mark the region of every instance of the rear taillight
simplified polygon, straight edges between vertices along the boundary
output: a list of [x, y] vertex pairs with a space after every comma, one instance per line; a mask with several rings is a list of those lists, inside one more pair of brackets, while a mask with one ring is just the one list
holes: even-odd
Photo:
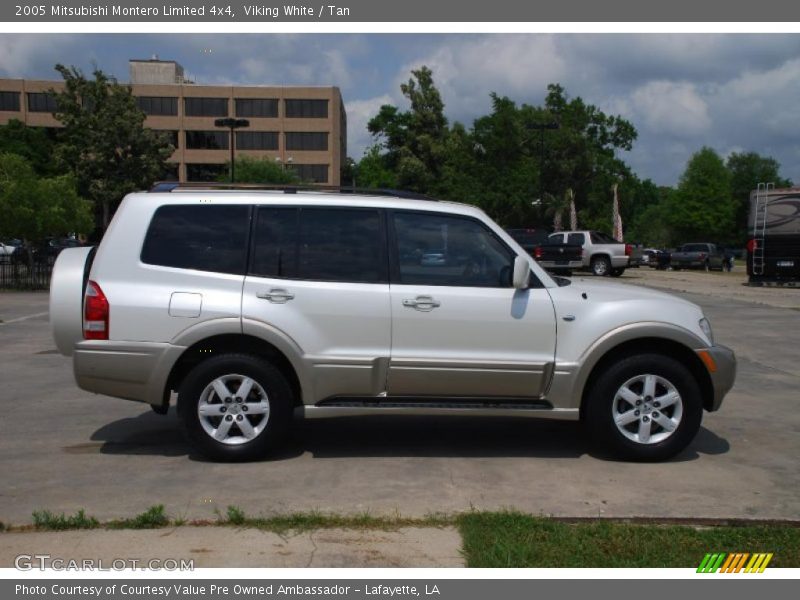
[[755, 239], [751, 239], [747, 242], [746, 246], [747, 252], [751, 253], [758, 247], [757, 240]]
[[625, 252], [626, 256], [631, 256], [633, 250], [632, 245], [628, 244], [626, 244], [625, 247]]
[[534, 259], [538, 259], [542, 258], [542, 251], [541, 246], [537, 246], [534, 250]]
[[108, 301], [99, 285], [90, 280], [87, 284], [84, 299], [84, 316], [83, 327], [84, 339], [105, 340], [109, 339], [109, 317], [110, 309]]

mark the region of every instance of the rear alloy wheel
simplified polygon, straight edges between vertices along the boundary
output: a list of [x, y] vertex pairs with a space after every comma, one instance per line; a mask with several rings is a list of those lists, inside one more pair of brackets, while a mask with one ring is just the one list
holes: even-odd
[[186, 377], [179, 392], [178, 411], [188, 438], [200, 452], [212, 459], [226, 461], [242, 461], [262, 458], [283, 442], [289, 429], [292, 413], [292, 395], [290, 386], [280, 371], [263, 359], [249, 355], [227, 354], [212, 358], [196, 366]]
[[690, 371], [681, 363], [666, 356], [652, 354], [628, 357], [604, 371], [589, 394], [585, 408], [585, 417], [592, 436], [619, 457], [639, 461], [656, 461], [668, 459], [682, 451], [693, 440], [699, 429], [702, 417], [702, 405], [699, 387]]
[[591, 268], [593, 275], [598, 276], [604, 276], [609, 275], [611, 269], [611, 265], [610, 261], [607, 257], [603, 256], [592, 257], [591, 264]]

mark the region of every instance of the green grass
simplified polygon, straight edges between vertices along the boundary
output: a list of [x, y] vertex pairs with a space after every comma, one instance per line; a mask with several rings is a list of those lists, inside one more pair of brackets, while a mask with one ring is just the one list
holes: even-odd
[[169, 518], [164, 512], [164, 505], [153, 505], [145, 511], [131, 518], [117, 520], [107, 523], [106, 527], [113, 529], [146, 529], [159, 528], [168, 526], [171, 522]]
[[52, 513], [46, 510], [33, 512], [34, 527], [38, 530], [58, 531], [80, 529], [90, 529], [97, 528], [99, 524], [98, 520], [91, 516], [87, 516], [82, 508], [74, 515], [68, 516], [63, 513], [57, 514]]
[[228, 506], [226, 516], [219, 519], [218, 524], [250, 527], [280, 533], [291, 531], [300, 532], [305, 531], [336, 528], [349, 529], [367, 529], [390, 530], [402, 527], [436, 527], [451, 526], [455, 524], [455, 517], [432, 515], [422, 518], [406, 518], [399, 516], [373, 516], [366, 512], [354, 515], [344, 515], [328, 514], [316, 511], [264, 517], [248, 517], [241, 508], [234, 506]]
[[700, 528], [671, 525], [644, 525], [605, 521], [582, 522], [573, 524], [512, 512], [466, 514], [457, 519], [463, 542], [463, 552], [468, 567], [585, 567], [602, 568], [635, 567], [667, 567], [696, 568], [707, 552], [775, 552], [770, 567], [800, 567], [800, 528], [782, 525], [766, 526], [727, 526]]

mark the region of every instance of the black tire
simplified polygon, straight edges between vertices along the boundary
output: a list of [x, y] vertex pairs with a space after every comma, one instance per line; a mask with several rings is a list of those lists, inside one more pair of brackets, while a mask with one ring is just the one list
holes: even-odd
[[[646, 354], [627, 357], [606, 368], [592, 386], [584, 405], [583, 418], [593, 440], [610, 451], [617, 457], [638, 462], [654, 462], [669, 459], [684, 450], [692, 441], [698, 432], [702, 418], [702, 400], [699, 386], [689, 369], [677, 360], [661, 354]], [[631, 439], [621, 432], [614, 420], [614, 414], [620, 414], [618, 409], [624, 406], [623, 411], [640, 408], [637, 419], [625, 427], [635, 430], [638, 438], [640, 422], [648, 420], [642, 413], [663, 417], [674, 418], [677, 404], [667, 408], [652, 408], [643, 403], [637, 407], [622, 401], [615, 404], [615, 398], [624, 384], [638, 377], [647, 375], [654, 375], [671, 384], [680, 396], [682, 412], [675, 430], [664, 439], [647, 444]], [[655, 418], [651, 416], [650, 431], [654, 437], [669, 433], [659, 425], [653, 426]], [[656, 397], [667, 389], [658, 383]], [[636, 390], [635, 383], [628, 390]], [[658, 409], [664, 413], [659, 416]]]
[[608, 257], [604, 256], [596, 256], [591, 259], [591, 264], [590, 264], [593, 275], [598, 276], [606, 276], [610, 274], [611, 268], [611, 263]]
[[[291, 424], [294, 400], [291, 387], [283, 374], [274, 366], [262, 358], [245, 354], [224, 354], [204, 361], [192, 369], [181, 384], [177, 404], [178, 413], [185, 433], [193, 447], [210, 459], [229, 462], [256, 460], [264, 457], [279, 447], [286, 440]], [[198, 407], [201, 402], [205, 403], [204, 394], [216, 379], [230, 376], [235, 383], [237, 375], [252, 379], [255, 383], [247, 398], [236, 406], [235, 398], [231, 397], [224, 416], [202, 419], [198, 413]], [[233, 437], [246, 437], [243, 430], [238, 429], [237, 420], [240, 415], [259, 432], [252, 439], [238, 443], [224, 443], [213, 438], [204, 427], [222, 426], [222, 419], [229, 417], [228, 431], [241, 434]], [[254, 406], [251, 402], [260, 400], [268, 403], [269, 414], [253, 414], [256, 409], [251, 409], [249, 414], [241, 412], [244, 406]], [[222, 406], [225, 402], [214, 392], [208, 392], [213, 400], [212, 406]], [[262, 389], [267, 398], [261, 397], [258, 386]]]
[[610, 275], [613, 277], [619, 277], [625, 272], [625, 268], [614, 268], [613, 270], [612, 268]]

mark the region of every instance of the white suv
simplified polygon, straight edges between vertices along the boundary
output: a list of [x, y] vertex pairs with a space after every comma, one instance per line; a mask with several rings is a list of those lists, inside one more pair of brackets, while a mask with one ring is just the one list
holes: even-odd
[[50, 305], [54, 338], [61, 353], [73, 356], [76, 381], [84, 390], [148, 403], [165, 414], [176, 391], [178, 415], [191, 442], [206, 455], [222, 461], [261, 458], [285, 439], [295, 412], [308, 417], [375, 414], [504, 415], [585, 421], [594, 437], [620, 455], [637, 460], [663, 460], [686, 448], [698, 431], [703, 410], [716, 411], [735, 379], [734, 353], [714, 343], [708, 322], [698, 306], [664, 293], [607, 282], [553, 279], [490, 218], [476, 207], [455, 203], [329, 191], [220, 189], [177, 186], [167, 191], [131, 194], [123, 201], [99, 247], [67, 249], [58, 256], [52, 279]]

